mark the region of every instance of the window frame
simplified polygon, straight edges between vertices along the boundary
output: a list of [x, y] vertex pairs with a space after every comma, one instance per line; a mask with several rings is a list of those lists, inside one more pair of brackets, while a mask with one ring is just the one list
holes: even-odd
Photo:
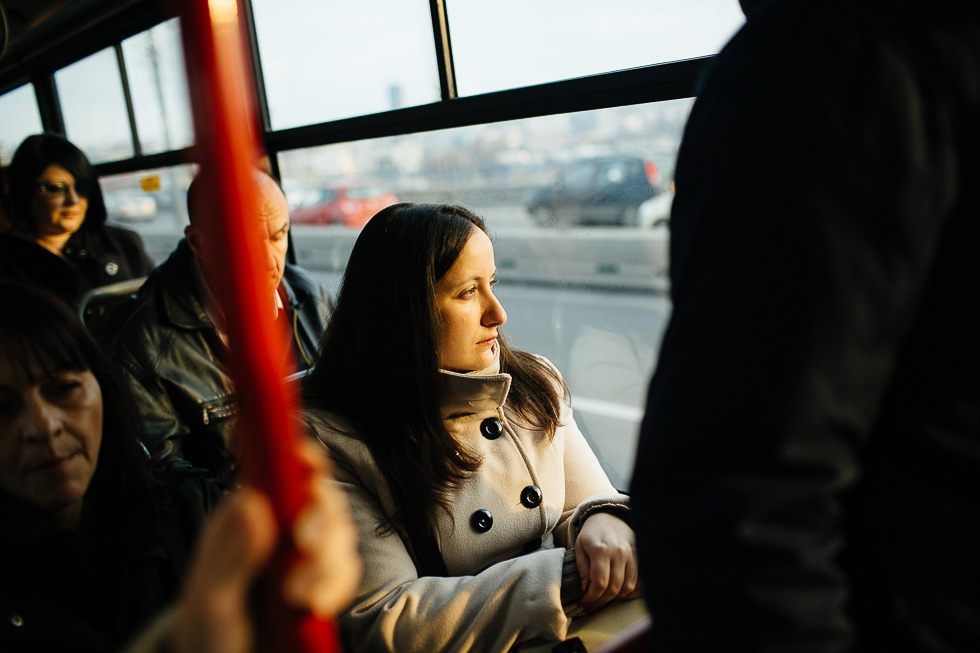
[[[695, 97], [697, 80], [716, 55], [658, 64], [520, 88], [463, 97], [457, 95], [449, 27], [444, 0], [429, 0], [442, 99], [429, 104], [278, 130], [272, 130], [251, 1], [241, 0], [253, 73], [252, 78], [262, 132], [261, 139], [275, 177], [280, 178], [278, 155], [289, 150], [529, 118]], [[103, 15], [78, 28], [55, 47], [50, 47], [23, 63], [23, 69], [13, 75], [0, 71], [0, 94], [30, 81], [34, 84], [44, 131], [65, 134], [64, 118], [54, 79], [54, 72], [105, 48], [114, 48], [119, 61], [135, 153], [133, 157], [94, 165], [99, 176], [136, 172], [194, 162], [193, 146], [144, 155], [139, 141], [121, 45], [122, 41], [177, 16], [170, 4], [141, 1], [118, 11], [104, 10]]]

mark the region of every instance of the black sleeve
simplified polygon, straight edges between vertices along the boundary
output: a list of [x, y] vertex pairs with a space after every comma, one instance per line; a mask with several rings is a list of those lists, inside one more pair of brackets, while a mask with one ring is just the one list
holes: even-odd
[[191, 559], [202, 528], [218, 504], [227, 494], [224, 489], [208, 480], [208, 470], [195, 468], [186, 461], [169, 461], [155, 464], [152, 473], [163, 489], [158, 490], [158, 497], [155, 503], [167, 550], [179, 575], [183, 576]]
[[[182, 422], [180, 415], [152, 361], [146, 357], [155, 351], [149, 344], [152, 337], [136, 320], [131, 319], [120, 327], [123, 337], [115, 341], [110, 348], [110, 355], [131, 393], [146, 428], [146, 446], [154, 461], [161, 462], [185, 459], [182, 442], [188, 430]], [[152, 339], [157, 347], [166, 346], [157, 339]], [[130, 341], [140, 343], [140, 347], [130, 347]]]
[[120, 243], [123, 255], [132, 278], [147, 276], [157, 267], [147, 253], [140, 235], [134, 231], [117, 227], [114, 229], [117, 242]]

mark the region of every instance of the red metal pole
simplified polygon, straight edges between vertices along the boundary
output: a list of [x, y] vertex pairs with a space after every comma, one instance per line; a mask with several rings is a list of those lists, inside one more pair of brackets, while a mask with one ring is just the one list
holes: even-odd
[[207, 242], [224, 245], [208, 249], [214, 257], [204, 270], [225, 314], [231, 355], [230, 366], [241, 408], [237, 425], [245, 478], [272, 498], [280, 529], [280, 549], [261, 586], [259, 628], [264, 650], [330, 653], [340, 650], [332, 623], [286, 607], [281, 598], [281, 575], [296, 554], [289, 536], [290, 526], [306, 502], [312, 471], [297, 455], [297, 445], [303, 436], [290, 416], [296, 406], [295, 398], [282, 381], [290, 371], [283, 353], [291, 350], [287, 334], [277, 329], [270, 311], [271, 291], [263, 265], [266, 234], [261, 234], [254, 172], [260, 156], [259, 129], [251, 75], [237, 0], [181, 0], [182, 29], [197, 141], [196, 154], [207, 183], [204, 199], [208, 222], [202, 225]]

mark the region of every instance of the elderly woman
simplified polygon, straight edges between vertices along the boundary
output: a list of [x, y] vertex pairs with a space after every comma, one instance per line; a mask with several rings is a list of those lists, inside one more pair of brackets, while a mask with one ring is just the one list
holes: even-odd
[[0, 238], [0, 280], [16, 281], [46, 290], [72, 305], [87, 291], [95, 287], [144, 276], [153, 270], [154, 264], [144, 250], [142, 242], [135, 232], [106, 224], [107, 212], [96, 172], [83, 152], [63, 137], [51, 134], [29, 136], [17, 148], [8, 171], [12, 231]]
[[568, 390], [557, 370], [545, 359], [507, 347], [499, 330], [508, 317], [494, 295], [495, 271], [493, 248], [482, 220], [459, 206], [396, 204], [370, 219], [354, 245], [334, 314], [322, 341], [320, 357], [307, 381], [308, 423], [335, 460], [335, 478], [347, 491], [358, 527], [365, 572], [354, 606], [339, 620], [345, 643], [353, 651], [505, 651], [526, 639], [563, 639], [572, 616], [633, 594], [638, 577], [633, 533], [625, 520], [629, 501], [612, 486], [571, 415]]
[[[117, 651], [168, 606], [177, 595], [202, 522], [222, 494], [183, 463], [149, 471], [138, 439], [143, 428], [131, 397], [79, 319], [56, 298], [16, 284], [0, 283], [0, 476], [0, 554], [6, 562], [0, 584], [0, 650], [9, 653], [32, 651]], [[230, 502], [199, 553], [192, 578], [198, 609], [178, 608], [173, 619], [163, 619], [149, 637], [150, 643], [170, 639], [182, 650], [193, 650], [181, 641], [232, 637], [233, 632], [215, 633], [199, 623], [200, 615], [215, 613], [200, 605], [208, 591], [227, 586], [230, 572], [257, 574], [275, 539], [274, 521], [254, 489]], [[294, 539], [307, 557], [287, 576], [283, 591], [290, 602], [329, 615], [343, 606], [353, 594], [360, 566], [356, 554], [355, 531], [341, 493], [331, 494], [322, 481], [313, 492], [315, 499], [298, 522]], [[246, 605], [247, 578], [218, 600], [226, 605]]]

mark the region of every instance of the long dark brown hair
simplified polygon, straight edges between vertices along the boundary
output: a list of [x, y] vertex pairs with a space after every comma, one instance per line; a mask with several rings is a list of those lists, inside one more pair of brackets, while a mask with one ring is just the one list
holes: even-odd
[[[480, 466], [480, 460], [460, 449], [441, 419], [440, 408], [443, 388], [437, 337], [442, 324], [435, 300], [435, 286], [455, 262], [475, 229], [488, 233], [482, 219], [462, 207], [451, 205], [421, 205], [402, 203], [383, 209], [366, 224], [356, 241], [346, 269], [338, 300], [320, 347], [318, 360], [305, 384], [306, 406], [330, 411], [346, 418], [370, 450], [398, 505], [399, 515], [389, 515], [389, 524], [418, 519], [427, 524], [438, 506], [448, 510], [450, 492]], [[507, 404], [531, 427], [541, 431], [543, 437], [553, 437], [560, 420], [563, 382], [556, 372], [533, 355], [509, 348], [499, 336], [500, 371], [513, 376]]]

